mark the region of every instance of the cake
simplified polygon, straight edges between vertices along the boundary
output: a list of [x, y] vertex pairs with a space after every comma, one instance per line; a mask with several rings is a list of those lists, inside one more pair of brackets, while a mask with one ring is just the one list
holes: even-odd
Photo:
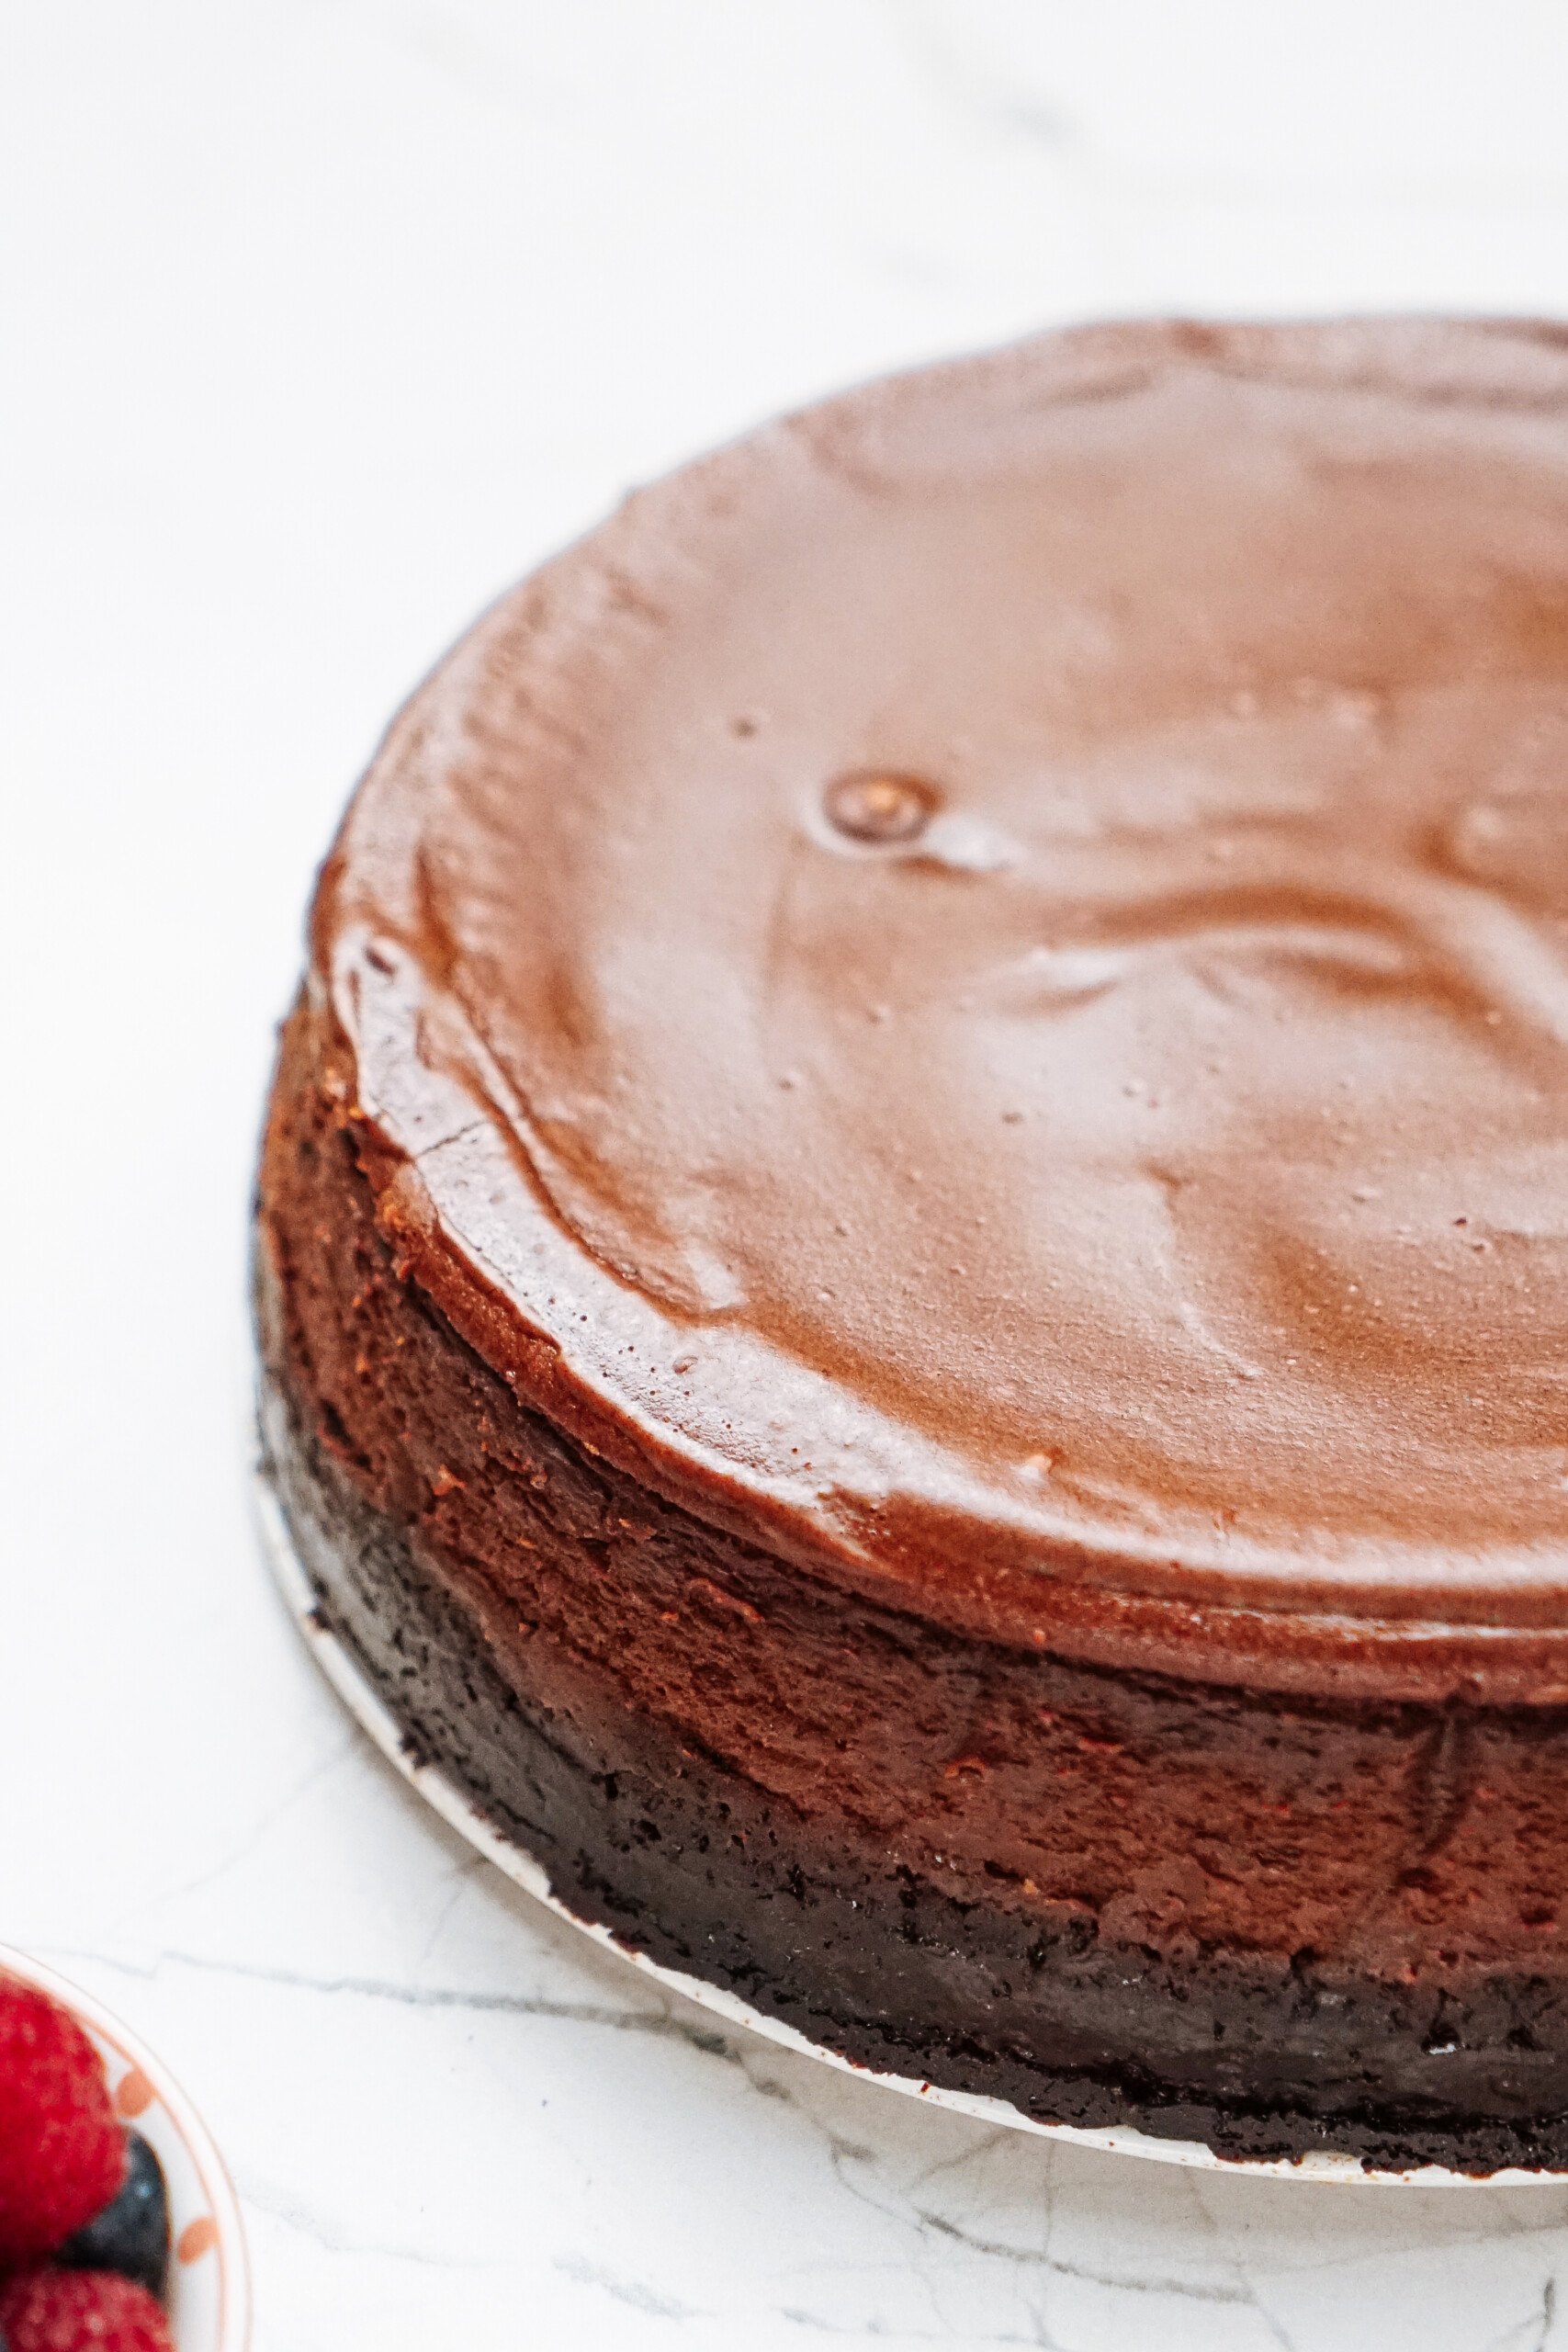
[[1235, 2157], [1340, 2150], [1377, 2166], [1562, 2166], [1568, 2146], [1568, 330], [1523, 322], [1351, 322], [1274, 327], [1143, 323], [1066, 333], [849, 393], [676, 474], [499, 602], [412, 698], [374, 758], [318, 882], [303, 989], [284, 1029], [260, 1171], [256, 1263], [265, 1457], [321, 1608], [404, 1728], [588, 1920], [863, 2064], [1010, 2101], [1034, 2119], [1198, 2140]]

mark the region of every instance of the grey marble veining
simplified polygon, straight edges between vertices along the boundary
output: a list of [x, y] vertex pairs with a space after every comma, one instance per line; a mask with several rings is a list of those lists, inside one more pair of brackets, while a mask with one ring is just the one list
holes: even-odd
[[172, 2062], [209, 2119], [237, 2173], [254, 2239], [262, 2352], [539, 2347], [1038, 2346], [1066, 2352], [1545, 2352], [1567, 2335], [1568, 2190], [1349, 2191], [1141, 2165], [984, 2129], [728, 2031], [568, 1931], [474, 1860], [379, 1764], [318, 1682], [258, 1566], [241, 1463], [244, 1200], [273, 1021], [288, 995], [307, 883], [349, 782], [395, 702], [479, 603], [642, 477], [785, 404], [871, 371], [1069, 317], [1127, 311], [1562, 306], [1568, 204], [1560, 139], [1568, 17], [1543, 4], [1259, 9], [1231, 0], [1055, 8], [1030, 0], [207, 0], [84, 1], [0, 15], [0, 299], [18, 368], [0, 455], [8, 539], [0, 757], [12, 794], [0, 941], [14, 1125], [0, 1169], [7, 1255], [0, 1435], [13, 1560], [0, 1741], [0, 1930], [92, 1984]]

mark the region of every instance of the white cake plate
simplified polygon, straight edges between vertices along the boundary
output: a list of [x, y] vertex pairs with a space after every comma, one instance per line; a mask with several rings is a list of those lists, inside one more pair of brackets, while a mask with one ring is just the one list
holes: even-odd
[[440, 1766], [420, 1760], [351, 1651], [321, 1619], [319, 1595], [299, 1556], [281, 1503], [265, 1469], [257, 1467], [253, 1484], [264, 1546], [284, 1600], [326, 1679], [387, 1760], [446, 1822], [502, 1872], [566, 1923], [644, 1975], [725, 2020], [803, 2056], [993, 2127], [1001, 2126], [1100, 2151], [1213, 2171], [1349, 2185], [1461, 2188], [1562, 2185], [1568, 2174], [1508, 2168], [1481, 2178], [1431, 2165], [1397, 2172], [1368, 2169], [1352, 2156], [1315, 2152], [1296, 2158], [1243, 2159], [1220, 2156], [1202, 2143], [1156, 2137], [1130, 2127], [1090, 2129], [1040, 2122], [997, 2098], [959, 2092], [914, 2077], [862, 2066], [811, 2041], [789, 2024], [758, 2011], [730, 1992], [655, 1962], [626, 1947], [604, 1926], [581, 1918], [555, 1894], [544, 1866], [512, 1840], [502, 1836]]

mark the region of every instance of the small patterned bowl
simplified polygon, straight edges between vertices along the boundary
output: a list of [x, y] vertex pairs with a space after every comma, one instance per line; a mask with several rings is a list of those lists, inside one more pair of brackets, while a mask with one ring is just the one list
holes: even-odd
[[248, 2264], [240, 2211], [227, 2172], [203, 2124], [162, 2064], [94, 1997], [20, 1952], [0, 1944], [0, 1971], [37, 1987], [76, 2017], [102, 2057], [116, 2112], [140, 2131], [154, 2151], [164, 2170], [169, 2198], [172, 2255], [168, 2291], [170, 2330], [178, 2352], [246, 2352], [251, 2338]]

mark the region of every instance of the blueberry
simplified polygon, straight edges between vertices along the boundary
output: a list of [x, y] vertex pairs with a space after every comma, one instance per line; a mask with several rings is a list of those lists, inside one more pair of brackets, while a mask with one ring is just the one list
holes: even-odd
[[141, 2134], [132, 2129], [127, 2132], [127, 2170], [124, 2184], [116, 2198], [64, 2244], [55, 2259], [67, 2267], [116, 2272], [136, 2281], [158, 2298], [163, 2296], [168, 2260], [169, 2229], [166, 2187], [156, 2155]]

